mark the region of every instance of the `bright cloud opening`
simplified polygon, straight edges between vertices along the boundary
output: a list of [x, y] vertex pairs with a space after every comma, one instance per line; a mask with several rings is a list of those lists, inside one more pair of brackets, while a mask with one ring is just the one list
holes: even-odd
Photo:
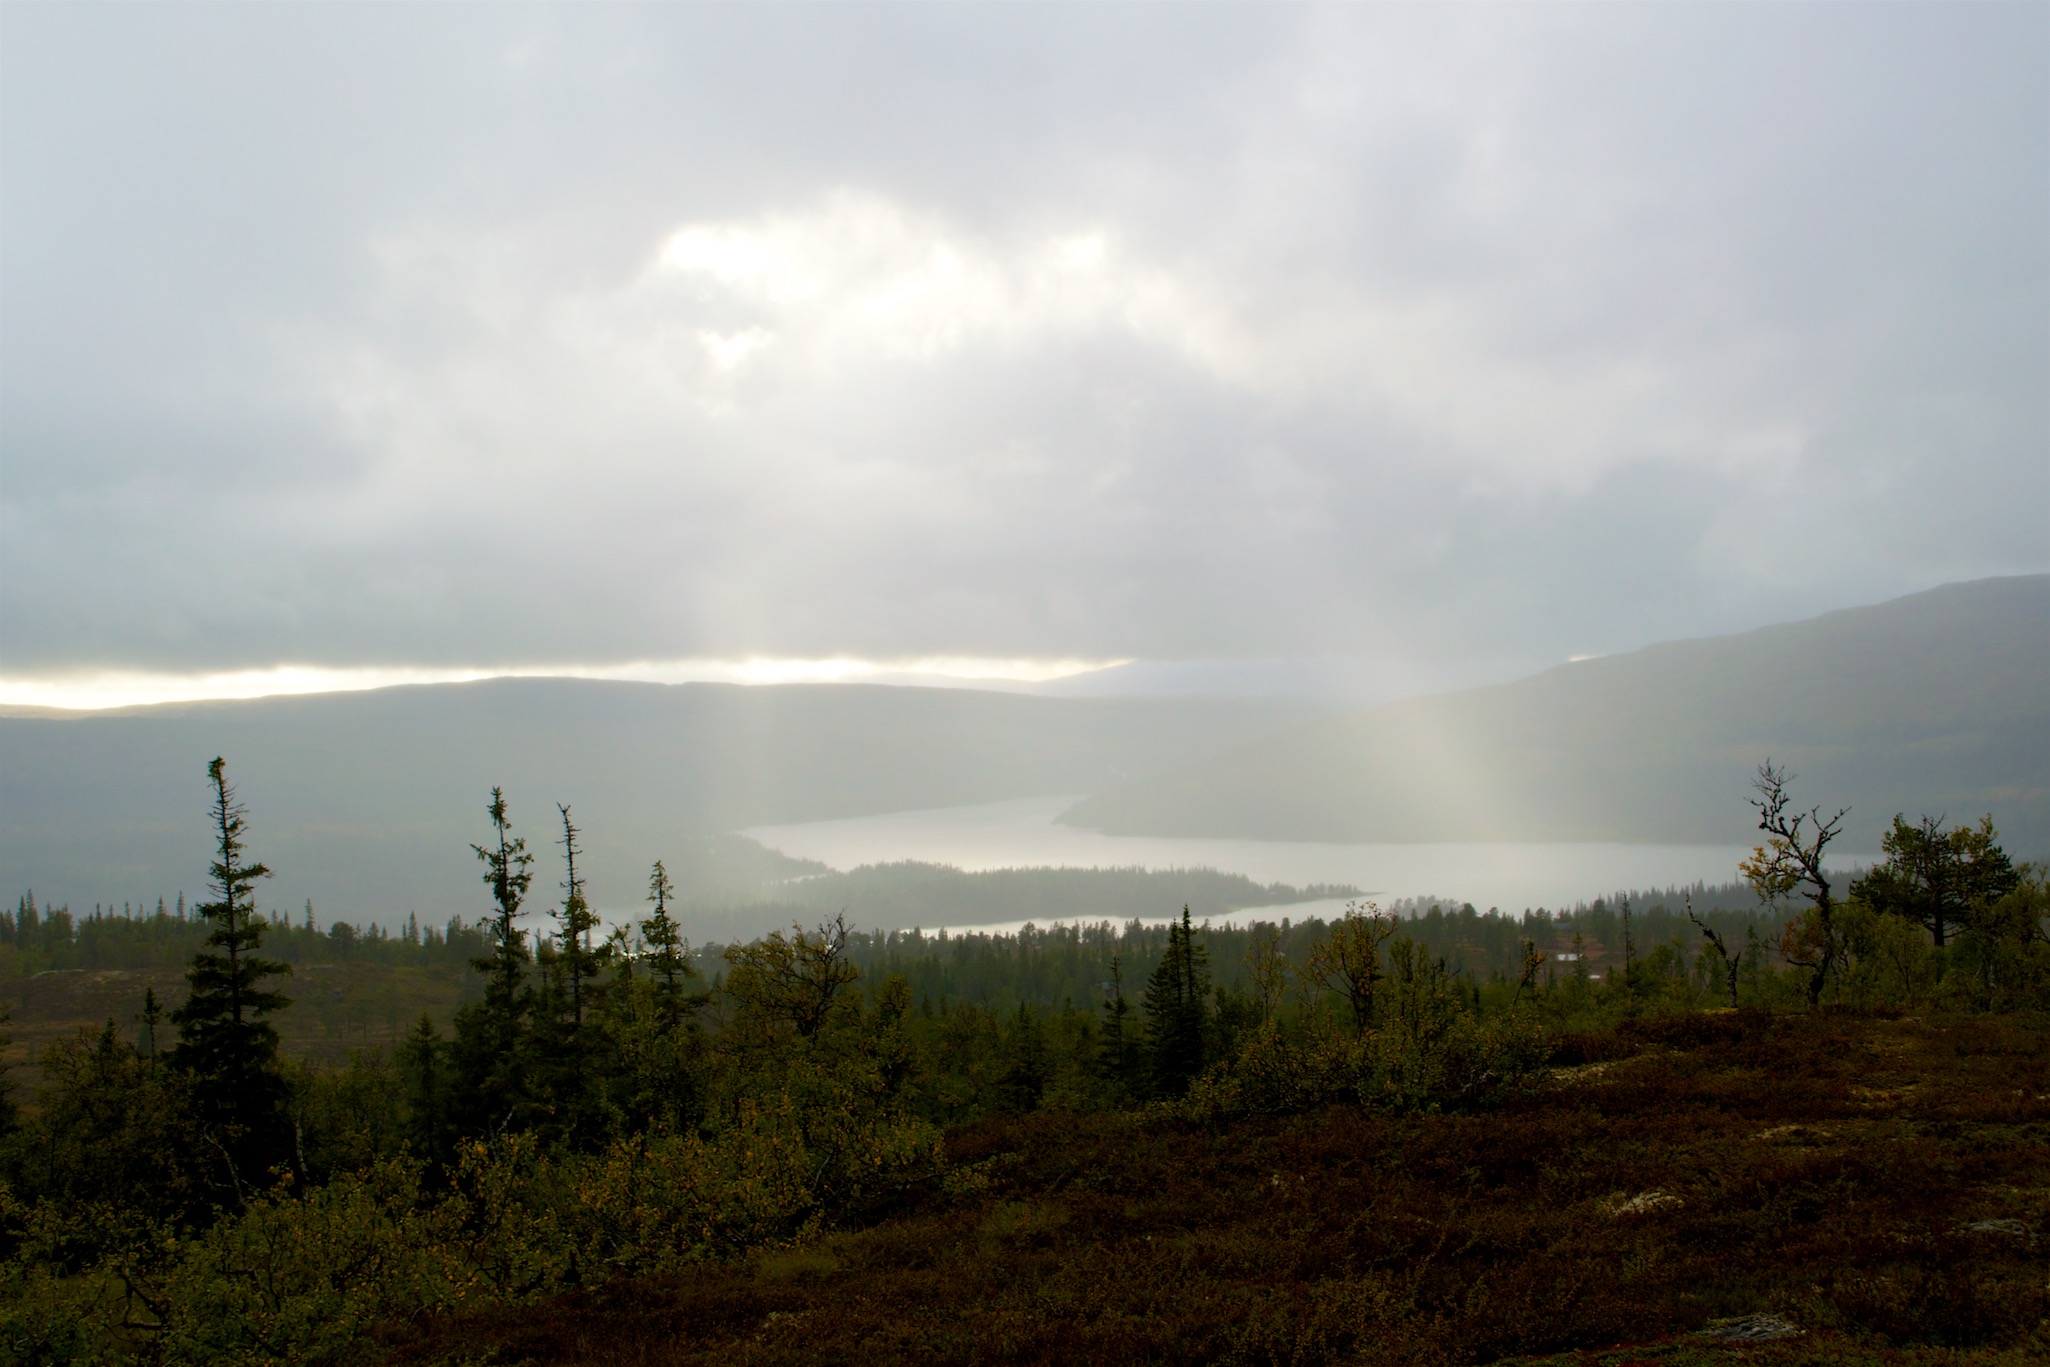
[[845, 657], [814, 659], [751, 657], [735, 660], [642, 661], [613, 665], [537, 665], [504, 669], [452, 668], [279, 666], [267, 669], [201, 674], [101, 671], [40, 678], [0, 679], [0, 706], [89, 711], [162, 704], [371, 690], [406, 685], [465, 682], [504, 677], [551, 677], [660, 683], [721, 682], [754, 685], [855, 682], [922, 684], [930, 686], [1040, 683], [1126, 664], [1128, 660], [932, 657], [903, 660], [880, 660]]

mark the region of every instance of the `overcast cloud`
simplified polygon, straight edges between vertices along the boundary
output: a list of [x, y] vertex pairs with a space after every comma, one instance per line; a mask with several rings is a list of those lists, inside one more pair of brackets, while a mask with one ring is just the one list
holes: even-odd
[[2050, 566], [2050, 8], [2015, 6], [1024, 7], [6, 6], [0, 20], [0, 674], [12, 680], [92, 669], [216, 672], [293, 665], [474, 668], [742, 657], [1251, 660], [1364, 655], [1428, 677], [1468, 677], [1875, 600], [1946, 581]]

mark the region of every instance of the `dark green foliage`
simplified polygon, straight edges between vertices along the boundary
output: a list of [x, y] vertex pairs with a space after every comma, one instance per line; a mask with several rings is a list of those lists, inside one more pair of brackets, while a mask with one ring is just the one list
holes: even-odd
[[1202, 1069], [1206, 1056], [1205, 1037], [1209, 1016], [1209, 977], [1207, 949], [1196, 941], [1189, 911], [1185, 906], [1179, 923], [1170, 928], [1166, 947], [1147, 984], [1143, 1000], [1146, 1016], [1146, 1038], [1151, 1087], [1158, 1096], [1180, 1096]]
[[527, 852], [524, 839], [511, 836], [508, 808], [501, 788], [493, 787], [486, 815], [493, 826], [493, 844], [470, 846], [485, 868], [483, 879], [490, 888], [494, 909], [487, 928], [491, 954], [473, 965], [487, 977], [486, 1002], [501, 1015], [514, 1020], [521, 1012], [520, 1001], [526, 989], [525, 976], [530, 959], [524, 932], [517, 925], [520, 909], [531, 883], [532, 856]]
[[606, 953], [592, 942], [599, 920], [589, 906], [584, 880], [578, 871], [579, 832], [566, 805], [559, 805], [565, 866], [562, 903], [555, 914], [557, 933], [540, 958], [544, 986], [537, 997], [531, 1037], [522, 1045], [546, 1107], [550, 1132], [567, 1136], [579, 1147], [590, 1149], [600, 1142], [604, 1128], [596, 1055], [605, 1047], [600, 1033], [588, 1027], [598, 998], [597, 980], [606, 967]]
[[698, 978], [687, 944], [667, 907], [676, 889], [662, 861], [656, 859], [651, 870], [648, 900], [655, 906], [652, 914], [637, 926], [644, 946], [643, 960], [653, 982], [656, 1002], [664, 1023], [672, 1029], [678, 1028], [710, 999], [708, 993], [692, 990], [691, 984]]
[[141, 1031], [138, 1047], [144, 1057], [155, 1057], [158, 1052], [158, 1032], [163, 1015], [162, 1007], [156, 996], [154, 988], [145, 988], [143, 1005], [139, 1016]]
[[2015, 865], [2000, 845], [1990, 816], [1946, 831], [1939, 820], [1927, 818], [1913, 825], [1898, 815], [1884, 842], [1887, 859], [1853, 882], [1848, 913], [1853, 952], [1859, 957], [1858, 996], [1867, 998], [1880, 989], [1904, 1002], [1941, 999], [1983, 1010], [2008, 1008], [2041, 1001], [2050, 985], [2050, 929], [2046, 929], [2043, 871], [2034, 865]]
[[1109, 978], [1104, 985], [1105, 998], [1102, 1009], [1100, 1042], [1095, 1062], [1097, 1076], [1109, 1086], [1112, 1096], [1121, 1097], [1133, 1094], [1140, 1088], [1143, 1060], [1138, 1023], [1133, 1019], [1130, 1004], [1125, 996], [1121, 957], [1113, 952], [1109, 961]]
[[662, 861], [657, 860], [651, 871], [649, 899], [655, 911], [638, 924], [639, 944], [626, 934], [617, 935], [611, 961], [618, 974], [606, 990], [606, 1033], [612, 1076], [608, 1085], [609, 1104], [619, 1123], [632, 1132], [657, 1127], [679, 1130], [691, 1129], [702, 1117], [701, 1072], [704, 1040], [697, 1015], [713, 997], [711, 991], [692, 988], [700, 979], [680, 930], [667, 907], [674, 888]]
[[791, 1030], [804, 1039], [817, 1038], [847, 999], [841, 994], [861, 973], [848, 956], [849, 931], [844, 916], [838, 916], [810, 931], [795, 926], [787, 937], [778, 931], [749, 946], [729, 946], [722, 955], [727, 965], [724, 990], [740, 1004], [742, 1024], [757, 1031]]
[[209, 874], [216, 899], [196, 908], [212, 928], [189, 970], [190, 996], [172, 1016], [181, 1038], [172, 1060], [190, 1077], [194, 1101], [208, 1143], [218, 1150], [236, 1185], [245, 1192], [268, 1185], [270, 1170], [291, 1158], [285, 1108], [288, 1090], [277, 1060], [277, 1034], [267, 1016], [289, 1004], [287, 996], [262, 986], [264, 979], [290, 972], [288, 964], [260, 956], [267, 925], [254, 906], [254, 886], [271, 871], [245, 859], [246, 814], [226, 779], [224, 761], [216, 757], [207, 770], [214, 792], [212, 818], [217, 844]]
[[1037, 1013], [1028, 1005], [1020, 1004], [1006, 1042], [1004, 1070], [997, 1088], [997, 1109], [1009, 1114], [1022, 1114], [1039, 1108], [1052, 1075], [1045, 1034]]
[[437, 1170], [446, 1168], [453, 1159], [457, 1134], [450, 1046], [429, 1016], [423, 1014], [415, 1028], [400, 1045], [395, 1055], [405, 1103], [405, 1137], [410, 1150]]
[[895, 861], [838, 872], [821, 867], [789, 871], [746, 900], [729, 902], [700, 894], [692, 899], [698, 920], [713, 927], [762, 924], [767, 917], [810, 924], [821, 916], [844, 912], [851, 922], [873, 927], [933, 927], [1004, 923], [1123, 923], [1134, 918], [1157, 919], [1165, 909], [1188, 904], [1198, 922], [1246, 907], [1273, 906], [1356, 895], [1351, 886], [1267, 884], [1211, 869], [1077, 868], [1011, 868], [970, 871], [932, 863]]
[[911, 1006], [908, 985], [901, 976], [893, 975], [882, 981], [873, 994], [867, 1014], [868, 1045], [876, 1066], [879, 1091], [893, 1098], [902, 1094], [919, 1061], [917, 1045], [910, 1032]]
[[582, 851], [578, 843], [579, 832], [571, 820], [569, 806], [559, 806], [563, 827], [563, 846], [566, 872], [563, 903], [557, 916], [558, 932], [555, 948], [567, 1005], [572, 1057], [579, 1051], [592, 985], [604, 968], [604, 954], [592, 941], [599, 920], [589, 905], [584, 881], [577, 872], [576, 859]]
[[1887, 859], [1851, 884], [1850, 894], [1878, 913], [1898, 916], [1925, 927], [1932, 934], [1934, 946], [1940, 949], [1958, 932], [1984, 920], [1991, 908], [2018, 885], [2019, 875], [2007, 854], [1998, 845], [1990, 814], [1975, 825], [1960, 825], [1945, 832], [1940, 819], [1925, 817], [1915, 825], [1897, 814], [1881, 845]]
[[323, 1184], [419, 1153], [409, 1139], [417, 1118], [428, 1119], [414, 1110], [403, 1066], [381, 1051], [355, 1054], [344, 1067], [294, 1069], [292, 1117], [297, 1129], [299, 1158], [309, 1182]]
[[[1006, 1013], [1023, 1000], [1045, 1008], [1101, 999], [1111, 957], [1119, 956], [1127, 982], [1144, 984], [1165, 948], [1171, 927], [1163, 922], [1104, 923], [1087, 919], [999, 934], [969, 930], [947, 933], [849, 930], [846, 953], [866, 974], [902, 973], [916, 996], [939, 1001], [979, 1001]], [[1446, 961], [1454, 972], [1484, 984], [1502, 978], [1513, 985], [1520, 973], [1523, 946], [1530, 942], [1542, 956], [1571, 950], [1578, 936], [1591, 966], [1606, 974], [1622, 965], [1621, 903], [1598, 899], [1556, 911], [1540, 907], [1516, 915], [1433, 901], [1408, 901], [1384, 908], [1384, 914]], [[1756, 928], [1776, 935], [1782, 916], [1761, 907], [1747, 885], [1630, 893], [1633, 933], [1642, 944], [1693, 940], [1697, 933], [1682, 907], [1685, 897], [1702, 918], [1736, 943]], [[1317, 918], [1251, 926], [1205, 925], [1198, 917], [1195, 930], [1212, 952], [1221, 986], [1249, 986], [1248, 953], [1255, 941], [1271, 936], [1273, 954], [1301, 966], [1329, 927]], [[1654, 976], [1643, 980], [1651, 999], [1663, 990]]]
[[484, 1000], [464, 1008], [457, 1016], [453, 1063], [459, 1080], [457, 1095], [463, 1128], [470, 1133], [500, 1132], [532, 1107], [524, 1039], [534, 1002], [526, 974], [532, 961], [518, 917], [533, 876], [524, 838], [511, 835], [508, 807], [501, 788], [493, 787], [487, 813], [493, 832], [492, 844], [470, 846], [484, 866], [483, 881], [490, 887], [494, 910], [485, 927], [489, 953], [471, 961], [485, 981]]
[[40, 1061], [44, 1080], [32, 1129], [8, 1154], [9, 1183], [52, 1203], [67, 1231], [65, 1257], [81, 1261], [127, 1246], [162, 1225], [203, 1223], [215, 1207], [239, 1201], [233, 1175], [226, 1169], [193, 1096], [195, 1077], [139, 1054], [110, 1024], [49, 1047]]

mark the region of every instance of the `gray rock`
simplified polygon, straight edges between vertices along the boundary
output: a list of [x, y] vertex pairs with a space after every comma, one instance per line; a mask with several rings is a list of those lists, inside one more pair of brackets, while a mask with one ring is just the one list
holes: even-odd
[[2003, 1234], [2033, 1242], [2034, 1236], [2027, 1226], [2017, 1220], [2004, 1218], [1997, 1218], [1979, 1221], [1968, 1225], [1966, 1229], [1971, 1232]]
[[1801, 1335], [1803, 1331], [1788, 1321], [1770, 1314], [1756, 1314], [1746, 1317], [1712, 1320], [1702, 1332], [1704, 1336], [1715, 1338], [1730, 1342], [1760, 1342]]
[[1685, 1204], [1682, 1198], [1662, 1190], [1654, 1189], [1625, 1200], [1620, 1192], [1611, 1198], [1609, 1209], [1612, 1218], [1621, 1218], [1651, 1214], [1662, 1210], [1679, 1208]]

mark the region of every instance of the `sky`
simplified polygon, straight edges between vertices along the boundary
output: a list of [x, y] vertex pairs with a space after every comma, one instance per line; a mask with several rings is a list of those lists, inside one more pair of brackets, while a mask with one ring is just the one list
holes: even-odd
[[524, 671], [638, 677], [992, 679], [1030, 686], [1104, 665], [1267, 690], [1335, 680], [1363, 696], [1509, 676], [1576, 656], [1781, 621], [1972, 577], [2050, 570], [2050, 15], [2045, 5], [1505, 6], [105, 6], [0, 7], [0, 702], [102, 703]]

